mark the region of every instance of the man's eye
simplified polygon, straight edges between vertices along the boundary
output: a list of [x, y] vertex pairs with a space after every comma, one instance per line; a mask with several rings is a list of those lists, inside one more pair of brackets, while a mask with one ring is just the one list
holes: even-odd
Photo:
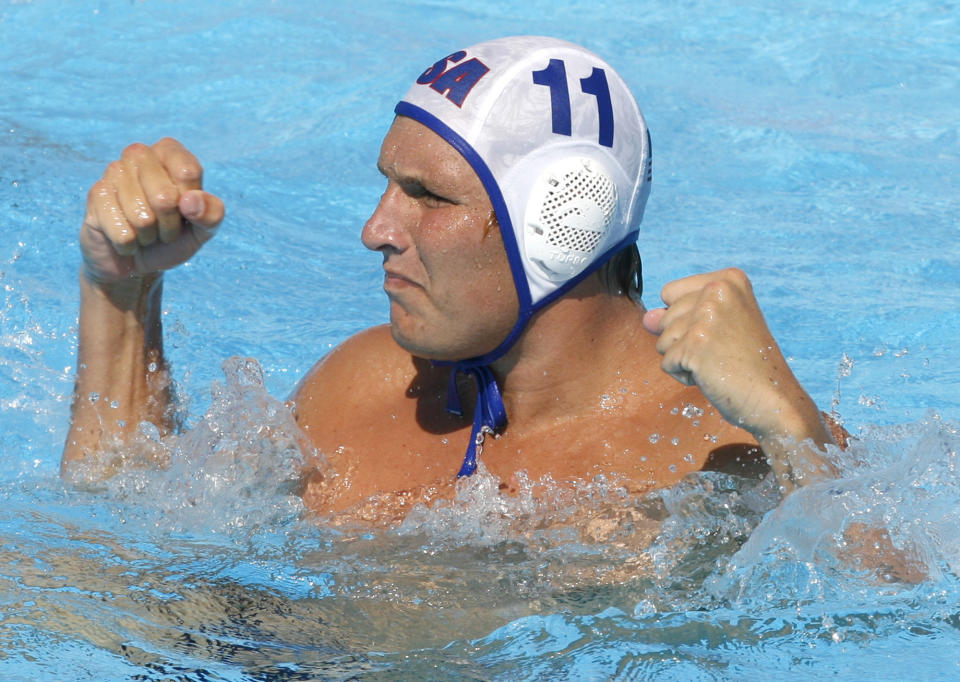
[[450, 201], [440, 196], [428, 191], [424, 191], [422, 198], [428, 205], [433, 206], [437, 206], [451, 203]]
[[433, 206], [452, 203], [451, 201], [434, 193], [419, 185], [408, 187], [407, 194], [413, 198], [423, 200], [428, 206]]

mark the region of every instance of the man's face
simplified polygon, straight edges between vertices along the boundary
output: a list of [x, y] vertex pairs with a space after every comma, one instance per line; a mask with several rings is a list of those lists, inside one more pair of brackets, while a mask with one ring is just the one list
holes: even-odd
[[384, 255], [384, 288], [391, 302], [391, 332], [397, 342], [412, 354], [429, 359], [454, 360], [483, 355], [499, 345], [517, 322], [519, 305], [501, 235], [494, 221], [492, 207], [482, 183], [466, 160], [442, 138], [413, 119], [397, 116], [382, 144], [378, 166], [389, 183], [374, 213], [363, 228], [363, 245]]

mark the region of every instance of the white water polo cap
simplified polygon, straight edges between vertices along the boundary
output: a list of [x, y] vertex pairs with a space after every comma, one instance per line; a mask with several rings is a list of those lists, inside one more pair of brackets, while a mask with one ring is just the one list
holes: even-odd
[[485, 186], [499, 222], [520, 304], [518, 325], [496, 350], [477, 360], [479, 364], [492, 361], [510, 347], [535, 311], [561, 296], [623, 248], [636, 240], [651, 180], [651, 155], [649, 135], [644, 119], [626, 84], [604, 60], [578, 45], [547, 37], [511, 37], [481, 43], [446, 56], [425, 70], [396, 107], [396, 113], [417, 120], [445, 139], [466, 158]]

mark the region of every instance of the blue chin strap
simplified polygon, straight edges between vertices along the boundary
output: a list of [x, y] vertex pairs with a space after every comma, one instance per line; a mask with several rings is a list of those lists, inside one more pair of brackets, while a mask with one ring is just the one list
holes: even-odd
[[[482, 356], [453, 362], [435, 361], [436, 365], [452, 365], [448, 383], [447, 411], [460, 416], [464, 414], [457, 384], [458, 374], [472, 375], [477, 385], [477, 398], [471, 435], [463, 462], [457, 476], [462, 477], [470, 476], [475, 472], [485, 436], [492, 433], [496, 438], [507, 423], [506, 411], [497, 380], [489, 365], [505, 354], [516, 342], [535, 313], [564, 295], [587, 277], [592, 274], [615, 253], [637, 239], [639, 232], [635, 230], [611, 248], [583, 271], [568, 281], [551, 294], [534, 304], [529, 303], [530, 296], [524, 279], [522, 288], [518, 286], [520, 301], [520, 310], [517, 323], [505, 340], [496, 349]], [[513, 261], [516, 247], [508, 250], [508, 255]], [[511, 263], [514, 273], [523, 271], [521, 266], [515, 266]]]
[[477, 398], [471, 435], [462, 465], [457, 475], [458, 478], [472, 475], [477, 467], [477, 458], [481, 452], [484, 439], [487, 434], [497, 434], [507, 423], [506, 411], [495, 376], [489, 366], [469, 361], [462, 361], [455, 364], [449, 376], [447, 411], [462, 416], [463, 412], [457, 384], [457, 376], [462, 373], [473, 376], [477, 384]]

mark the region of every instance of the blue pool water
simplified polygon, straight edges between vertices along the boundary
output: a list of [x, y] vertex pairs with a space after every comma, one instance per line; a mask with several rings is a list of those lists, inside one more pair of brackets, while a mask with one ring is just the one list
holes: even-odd
[[[960, 145], [960, 7], [953, 2], [855, 0], [806, 3], [612, 0], [596, 3], [427, 2], [77, 2], [0, 0], [0, 680], [273, 680], [363, 678], [574, 679], [949, 679], [960, 675], [960, 480], [957, 475], [960, 419]], [[707, 474], [644, 500], [627, 499], [602, 480], [551, 503], [500, 499], [484, 476], [473, 479], [454, 503], [416, 511], [398, 528], [378, 531], [305, 518], [288, 476], [298, 456], [281, 402], [316, 359], [350, 333], [387, 319], [378, 257], [365, 252], [357, 236], [383, 185], [373, 163], [394, 102], [425, 66], [458, 46], [513, 33], [549, 34], [582, 43], [607, 57], [628, 81], [645, 112], [654, 140], [654, 186], [641, 235], [647, 305], [672, 278], [729, 264], [749, 272], [770, 324], [801, 380], [824, 409], [835, 409], [858, 440], [841, 460], [842, 480], [796, 493], [777, 509], [774, 491]], [[127, 142], [181, 138], [205, 163], [207, 186], [226, 200], [230, 217], [196, 261], [167, 276], [164, 324], [188, 431], [164, 444], [173, 462], [165, 473], [129, 466], [104, 485], [67, 486], [57, 477], [75, 366], [77, 235], [86, 189]], [[852, 561], [841, 532], [856, 522], [883, 529], [916, 569], [913, 583]]]

